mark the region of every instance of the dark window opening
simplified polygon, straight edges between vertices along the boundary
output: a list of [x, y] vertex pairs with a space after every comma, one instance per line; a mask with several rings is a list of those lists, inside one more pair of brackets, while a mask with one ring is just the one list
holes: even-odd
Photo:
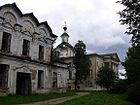
[[43, 60], [44, 58], [44, 47], [40, 45], [39, 46], [39, 60]]
[[68, 86], [68, 90], [71, 90], [71, 86]]
[[78, 91], [80, 88], [80, 86], [77, 86]]
[[38, 70], [38, 88], [43, 88], [44, 86], [44, 72], [40, 70]]
[[22, 54], [26, 56], [29, 56], [29, 54], [30, 42], [28, 40], [24, 39], [23, 42], [23, 50]]
[[11, 40], [11, 34], [7, 33], [8, 32], [3, 32], [2, 45], [1, 50], [6, 52], [10, 52]]
[[109, 67], [109, 62], [105, 62], [105, 66]]
[[71, 81], [72, 77], [72, 71], [69, 71], [69, 78]]
[[53, 72], [53, 81], [52, 86], [53, 88], [57, 88], [57, 73], [55, 72]]
[[4, 64], [0, 64], [0, 87], [8, 87], [8, 74], [9, 66]]

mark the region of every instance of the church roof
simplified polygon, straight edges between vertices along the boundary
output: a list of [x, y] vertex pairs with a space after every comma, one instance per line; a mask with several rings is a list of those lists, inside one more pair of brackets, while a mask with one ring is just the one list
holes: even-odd
[[63, 42], [57, 46], [56, 49], [58, 48], [63, 49], [71, 48], [69, 49], [73, 50], [74, 49], [72, 45], [66, 42]]
[[68, 36], [69, 38], [69, 36], [65, 31], [61, 36], [61, 37], [64, 36]]

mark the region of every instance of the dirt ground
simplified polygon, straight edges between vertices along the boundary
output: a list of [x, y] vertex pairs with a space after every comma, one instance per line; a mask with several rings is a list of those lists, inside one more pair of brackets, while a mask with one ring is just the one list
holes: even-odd
[[73, 99], [83, 96], [90, 94], [87, 92], [77, 92], [77, 95], [64, 97], [53, 99], [45, 101], [37, 102], [32, 103], [28, 104], [19, 104], [22, 105], [56, 105], [63, 102]]

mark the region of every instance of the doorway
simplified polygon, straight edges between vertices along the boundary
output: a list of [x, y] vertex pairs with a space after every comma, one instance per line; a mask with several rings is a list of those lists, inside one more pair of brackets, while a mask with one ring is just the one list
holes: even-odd
[[31, 93], [31, 74], [29, 73], [23, 73], [17, 72], [17, 76], [16, 87], [16, 94], [19, 95], [30, 95]]

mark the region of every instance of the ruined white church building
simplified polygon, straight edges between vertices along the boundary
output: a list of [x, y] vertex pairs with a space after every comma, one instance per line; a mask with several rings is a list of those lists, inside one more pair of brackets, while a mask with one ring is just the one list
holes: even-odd
[[15, 3], [11, 4], [7, 4], [0, 7], [0, 94], [17, 94], [26, 95], [34, 93], [43, 93], [53, 91], [57, 89], [57, 91], [64, 91], [66, 90], [67, 82], [68, 75], [67, 70], [68, 65], [66, 63], [58, 62], [51, 62], [51, 52], [53, 48], [53, 45], [57, 37], [57, 36], [53, 34], [51, 29], [47, 23], [48, 22], [42, 22], [40, 23], [37, 19], [33, 14], [34, 13], [23, 14], [20, 10], [16, 5]]
[[[102, 66], [106, 65], [107, 66], [110, 68], [118, 75], [118, 68], [120, 60], [117, 53], [115, 52], [111, 53], [101, 54], [94, 53], [88, 54], [85, 55], [88, 56], [91, 62], [91, 64], [90, 69], [91, 69], [89, 77], [82, 83], [79, 83], [77, 87], [78, 89], [83, 90], [101, 90], [102, 88], [96, 84], [96, 80], [98, 72]], [[58, 51], [59, 58], [63, 60], [65, 62], [69, 64], [69, 68], [68, 73], [69, 71], [69, 76], [67, 86], [69, 90], [73, 90], [75, 86], [74, 87], [75, 77], [75, 70], [73, 62], [74, 52], [74, 48], [69, 42], [69, 36], [67, 32], [66, 31], [67, 29], [66, 24], [64, 28], [63, 26], [64, 32], [61, 36], [62, 40], [62, 42], [54, 49], [57, 53]]]
[[[53, 45], [57, 37], [58, 36], [54, 35], [49, 25], [45, 22], [40, 23], [36, 17], [31, 13], [23, 14], [14, 2], [13, 4], [7, 4], [0, 7], [0, 95], [9, 94], [13, 94], [26, 95], [34, 93], [45, 93], [55, 91], [59, 92], [63, 92], [67, 89], [74, 89], [75, 72], [73, 67], [73, 63], [74, 51], [73, 47], [68, 40], [69, 36], [66, 31], [68, 27], [64, 26], [64, 33], [61, 35], [62, 41], [54, 50]], [[86, 83], [78, 87], [82, 90], [85, 89], [99, 89], [97, 83], [96, 85], [96, 80], [97, 74], [99, 70], [103, 65], [107, 65], [111, 68], [118, 74], [118, 66], [120, 61], [117, 53], [105, 54], [102, 55], [94, 53], [86, 55], [90, 58], [92, 64], [90, 68], [91, 68], [90, 75]], [[63, 62], [57, 61], [52, 60], [53, 56], [52, 50], [53, 51], [59, 52], [59, 58], [63, 58]]]

